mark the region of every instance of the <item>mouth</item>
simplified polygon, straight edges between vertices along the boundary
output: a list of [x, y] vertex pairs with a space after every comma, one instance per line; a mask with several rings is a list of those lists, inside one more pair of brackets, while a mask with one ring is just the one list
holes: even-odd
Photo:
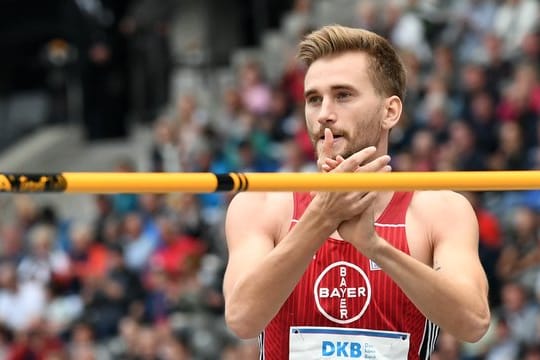
[[[338, 139], [343, 138], [343, 135], [339, 134], [333, 134], [333, 139], [334, 141]], [[322, 141], [324, 141], [325, 137], [324, 134], [320, 136], [319, 135], [319, 140]]]

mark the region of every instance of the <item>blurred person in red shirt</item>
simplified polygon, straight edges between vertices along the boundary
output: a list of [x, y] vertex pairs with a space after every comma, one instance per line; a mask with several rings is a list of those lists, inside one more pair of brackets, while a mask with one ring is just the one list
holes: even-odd
[[167, 216], [163, 216], [158, 220], [158, 224], [160, 231], [160, 238], [161, 244], [158, 248], [152, 255], [149, 261], [150, 267], [159, 268], [163, 270], [168, 274], [174, 276], [178, 276], [183, 272], [188, 260], [193, 257], [200, 257], [205, 252], [206, 248], [203, 242], [199, 239], [195, 237], [187, 235], [177, 227], [173, 219]]
[[73, 225], [70, 232], [71, 242], [70, 256], [71, 264], [71, 271], [76, 281], [80, 281], [81, 283], [94, 282], [103, 278], [107, 270], [108, 255], [107, 250], [103, 245], [96, 242], [92, 228], [89, 224], [79, 223]]

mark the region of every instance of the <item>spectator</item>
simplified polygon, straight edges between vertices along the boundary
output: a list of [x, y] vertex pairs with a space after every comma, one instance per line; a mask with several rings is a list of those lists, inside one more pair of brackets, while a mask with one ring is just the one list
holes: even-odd
[[85, 320], [93, 329], [94, 336], [97, 340], [101, 340], [113, 337], [117, 334], [119, 321], [125, 316], [136, 301], [131, 299], [143, 299], [143, 293], [135, 274], [126, 268], [123, 259], [123, 254], [121, 246], [109, 246], [107, 271], [103, 279], [99, 283], [93, 284], [86, 284], [84, 291], [85, 310], [82, 316]]
[[495, 15], [497, 8], [495, 3], [489, 0], [468, 0], [456, 2], [453, 11], [454, 20], [451, 24], [453, 41], [457, 49], [458, 55], [462, 62], [475, 61], [481, 57], [483, 37], [492, 29]]
[[106, 248], [102, 245], [96, 242], [91, 226], [84, 223], [73, 224], [71, 232], [71, 240], [70, 261], [72, 265], [72, 274], [77, 283], [95, 283], [104, 278], [107, 268], [108, 254]]
[[180, 150], [178, 144], [178, 135], [171, 121], [166, 118], [160, 118], [155, 122], [154, 129], [154, 139], [150, 154], [151, 162], [150, 170], [154, 172], [178, 172], [182, 170], [180, 156]]
[[418, 130], [413, 136], [411, 146], [410, 157], [411, 165], [407, 171], [431, 171], [435, 169], [436, 150], [435, 145], [435, 140], [433, 136], [433, 133], [427, 130]]
[[386, 2], [385, 8], [383, 12], [386, 16], [385, 25], [388, 37], [398, 50], [407, 50], [411, 51], [419, 58], [422, 63], [429, 61], [432, 55], [425, 36], [425, 28], [422, 21], [416, 12], [414, 6], [411, 6], [412, 1], [404, 0], [391, 0]]
[[152, 268], [162, 269], [168, 275], [172, 277], [180, 276], [183, 272], [189, 268], [190, 261], [200, 258], [205, 249], [203, 243], [197, 238], [192, 237], [180, 232], [175, 222], [169, 217], [164, 216], [159, 219], [160, 239], [160, 244], [149, 260], [149, 266]]
[[82, 316], [84, 308], [83, 301], [79, 293], [73, 292], [69, 293], [66, 289], [54, 283], [49, 283], [46, 290], [47, 304], [44, 313], [43, 318], [46, 323], [48, 331], [56, 336], [63, 337], [69, 333], [70, 328], [74, 322]]
[[489, 164], [488, 167], [492, 170], [523, 170], [527, 168], [527, 160], [526, 151], [523, 138], [522, 128], [516, 122], [505, 122], [499, 127], [498, 136], [498, 147], [496, 150], [488, 160]]
[[101, 359], [106, 360], [112, 359], [105, 347], [98, 344], [95, 338], [94, 330], [92, 328], [89, 324], [83, 321], [80, 321], [73, 326], [68, 347], [68, 356], [70, 359], [93, 360]]
[[65, 286], [70, 279], [70, 263], [67, 254], [60, 250], [54, 250], [55, 234], [54, 229], [49, 225], [36, 225], [31, 231], [29, 235], [30, 248], [28, 253], [21, 261], [17, 269], [19, 282], [35, 282], [45, 288], [49, 283], [54, 283]]
[[495, 335], [495, 342], [488, 351], [485, 358], [487, 360], [496, 360], [517, 359], [519, 352], [519, 344], [512, 336], [511, 331], [505, 318], [503, 316], [497, 320], [496, 324]]
[[206, 239], [209, 235], [210, 230], [206, 221], [201, 214], [201, 207], [196, 195], [192, 194], [183, 193], [181, 194], [170, 194], [167, 198], [168, 207], [172, 211], [180, 229], [183, 232], [190, 236], [197, 237]]
[[255, 115], [263, 115], [267, 113], [270, 107], [271, 95], [271, 91], [267, 83], [265, 82], [260, 64], [254, 60], [250, 60], [241, 65], [239, 72], [239, 80], [242, 99], [243, 103], [247, 110]]
[[540, 346], [538, 345], [532, 345], [524, 348], [521, 357], [525, 360], [540, 360]]
[[299, 144], [293, 139], [288, 139], [283, 145], [284, 153], [282, 157], [282, 162], [281, 166], [277, 171], [284, 172], [316, 172], [316, 167], [314, 162], [310, 161], [306, 157]]
[[457, 160], [457, 170], [466, 171], [480, 171], [485, 170], [486, 166], [484, 163], [485, 156], [482, 151], [478, 150], [476, 144], [476, 135], [469, 124], [464, 121], [455, 121], [450, 126], [450, 142], [455, 149]]
[[538, 339], [538, 322], [539, 311], [537, 306], [530, 301], [526, 288], [516, 282], [509, 282], [502, 286], [502, 306], [500, 310], [500, 315], [506, 319], [512, 339], [515, 339], [518, 343], [522, 343], [530, 345], [535, 343]]
[[18, 332], [28, 330], [34, 322], [41, 318], [44, 312], [46, 304], [46, 293], [44, 288], [38, 283], [32, 282], [18, 283], [16, 268], [11, 263], [5, 263], [0, 265], [0, 322], [6, 325], [10, 330]]
[[130, 270], [140, 271], [144, 270], [152, 253], [154, 252], [158, 245], [158, 239], [150, 234], [145, 232], [143, 226], [143, 220], [140, 213], [135, 212], [126, 215], [124, 219], [123, 230], [121, 237], [121, 242], [124, 249], [124, 256], [126, 265]]
[[[101, 194], [97, 194], [94, 198], [97, 215], [94, 222], [94, 227], [96, 235], [96, 240], [101, 243], [104, 243], [107, 236], [106, 231], [107, 224], [110, 219], [114, 218], [114, 211], [111, 197], [107, 195]], [[67, 248], [67, 245], [64, 246]]]
[[488, 92], [483, 91], [473, 94], [470, 105], [470, 116], [464, 120], [470, 124], [477, 140], [477, 144], [478, 148], [483, 150], [484, 156], [493, 153], [497, 147], [497, 134], [499, 125], [495, 115], [495, 100]]
[[[118, 193], [111, 195], [112, 203], [115, 213], [119, 215], [123, 215], [128, 212], [136, 210], [138, 203], [138, 194]], [[123, 173], [130, 173], [136, 171], [136, 166], [134, 162], [129, 158], [123, 158], [117, 160], [115, 165], [112, 171]]]
[[138, 120], [146, 123], [152, 121], [166, 104], [169, 99], [169, 81], [171, 69], [171, 57], [169, 39], [171, 18], [177, 8], [177, 2], [170, 0], [164, 0], [157, 3], [151, 0], [132, 0], [124, 16], [119, 20], [119, 31], [127, 38], [130, 57], [129, 67], [132, 89], [131, 102], [134, 114]]
[[447, 333], [442, 332], [439, 337], [433, 355], [435, 359], [446, 360], [459, 360], [460, 353], [460, 349], [461, 345], [455, 338]]
[[510, 231], [507, 235], [505, 244], [502, 249], [501, 255], [497, 266], [499, 275], [502, 280], [508, 281], [513, 280], [518, 281], [529, 289], [534, 287], [540, 264], [540, 249], [538, 245], [537, 220], [536, 215], [531, 209], [524, 207], [520, 207], [514, 210]]
[[372, 0], [359, 0], [356, 5], [355, 10], [355, 20], [353, 25], [356, 27], [363, 28], [377, 33], [381, 31], [381, 21], [380, 16], [381, 12], [379, 8], [377, 8], [381, 5], [377, 2]]
[[18, 264], [20, 260], [24, 257], [23, 230], [18, 224], [11, 222], [7, 222], [1, 226], [0, 231], [0, 245], [1, 251], [0, 262], [10, 262]]
[[533, 0], [505, 0], [499, 7], [496, 12], [494, 22], [494, 32], [503, 39], [505, 56], [510, 58], [515, 56], [519, 46], [522, 42], [527, 33], [531, 32], [534, 26], [537, 21], [539, 8], [537, 2]]

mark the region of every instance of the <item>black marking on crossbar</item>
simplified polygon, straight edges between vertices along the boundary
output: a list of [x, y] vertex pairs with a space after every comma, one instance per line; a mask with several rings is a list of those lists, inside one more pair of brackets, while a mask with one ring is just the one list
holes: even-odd
[[62, 192], [66, 190], [67, 186], [67, 182], [65, 178], [62, 174], [0, 174], [0, 192], [13, 192], [28, 193], [37, 192], [35, 193], [44, 192]]

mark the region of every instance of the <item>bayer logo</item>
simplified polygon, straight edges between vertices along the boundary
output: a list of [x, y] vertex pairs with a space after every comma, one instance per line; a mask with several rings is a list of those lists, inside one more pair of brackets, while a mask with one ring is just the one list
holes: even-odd
[[316, 280], [314, 286], [314, 294], [316, 305], [321, 314], [331, 321], [341, 324], [349, 324], [359, 319], [364, 313], [368, 307], [371, 299], [371, 288], [368, 277], [362, 269], [356, 265], [344, 261], [340, 261], [332, 264], [325, 268]]

